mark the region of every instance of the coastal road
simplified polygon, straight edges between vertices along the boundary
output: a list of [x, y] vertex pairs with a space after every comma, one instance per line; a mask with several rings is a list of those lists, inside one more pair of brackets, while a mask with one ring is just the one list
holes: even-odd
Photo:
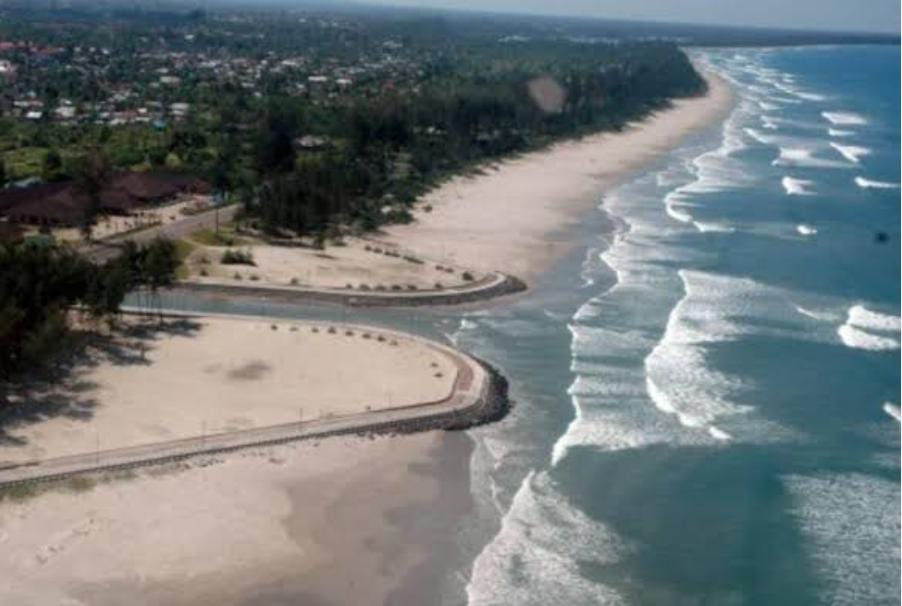
[[187, 216], [181, 220], [120, 236], [115, 236], [87, 247], [84, 251], [89, 258], [96, 263], [103, 263], [117, 256], [120, 252], [120, 245], [127, 241], [131, 241], [137, 244], [145, 244], [157, 238], [162, 237], [175, 240], [183, 238], [198, 230], [214, 228], [218, 224], [226, 223], [234, 219], [241, 204], [233, 204]]

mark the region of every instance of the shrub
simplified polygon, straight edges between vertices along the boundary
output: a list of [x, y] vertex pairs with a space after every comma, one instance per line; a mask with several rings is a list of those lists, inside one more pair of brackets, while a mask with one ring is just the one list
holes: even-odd
[[336, 330], [334, 326], [330, 326], [328, 329], [328, 334], [336, 334], [337, 331]]
[[313, 333], [319, 333], [319, 328], [315, 326], [311, 329]]
[[236, 272], [233, 276], [234, 279], [237, 280], [242, 280], [242, 277], [240, 273]]
[[204, 277], [208, 276], [208, 274], [207, 270], [202, 268], [199, 273], [200, 276]]
[[475, 279], [473, 275], [469, 272], [465, 271], [462, 275], [463, 280], [469, 282], [474, 280]]
[[387, 289], [385, 285], [380, 284], [375, 287], [375, 290], [380, 291], [386, 291]]
[[418, 289], [417, 285], [409, 284], [408, 283], [407, 288], [410, 291], [417, 291]]
[[260, 279], [258, 275], [254, 274], [255, 275], [252, 275], [248, 278], [252, 281], [259, 281], [259, 279]]
[[435, 285], [435, 289], [440, 290], [442, 290], [444, 287], [442, 283], [440, 282], [436, 282]]
[[369, 245], [365, 245], [364, 248], [364, 250], [369, 252], [372, 251], [372, 247]]
[[345, 333], [346, 336], [354, 336], [354, 332], [351, 330], [347, 330]]
[[428, 204], [423, 207], [424, 212], [428, 213], [432, 212], [433, 208], [433, 206]]
[[370, 290], [370, 286], [369, 285], [364, 283], [365, 284], [361, 284], [358, 286], [359, 290], [364, 291], [368, 291]]
[[294, 277], [289, 281], [290, 285], [295, 286], [296, 286], [299, 284], [299, 280], [295, 277]]
[[222, 254], [221, 263], [227, 265], [234, 264], [249, 265], [254, 266], [255, 264], [252, 254], [249, 250], [245, 251], [228, 249]]
[[363, 333], [363, 335], [362, 335], [364, 339], [371, 339], [371, 334], [369, 333]]
[[271, 330], [275, 331], [279, 329], [278, 328], [277, 325], [273, 324], [271, 324]]
[[391, 290], [394, 291], [398, 291], [402, 290], [402, 286], [396, 284], [391, 286]]
[[384, 336], [382, 335], [378, 335], [377, 340], [379, 342], [385, 342], [386, 340]]

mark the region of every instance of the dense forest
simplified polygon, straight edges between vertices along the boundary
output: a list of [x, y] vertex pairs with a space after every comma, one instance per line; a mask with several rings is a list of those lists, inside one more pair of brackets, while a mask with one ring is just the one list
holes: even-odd
[[[683, 52], [671, 44], [632, 44], [588, 47], [569, 43], [521, 43], [516, 48], [502, 47], [475, 51], [466, 65], [429, 65], [432, 72], [415, 95], [386, 94], [357, 99], [347, 107], [336, 108], [331, 120], [315, 122], [305, 106], [274, 98], [265, 116], [257, 168], [263, 184], [247, 201], [250, 214], [259, 217], [267, 230], [323, 231], [332, 222], [357, 224], [365, 230], [385, 221], [405, 220], [414, 200], [437, 181], [463, 167], [544, 145], [558, 138], [621, 128], [630, 121], [666, 106], [671, 99], [703, 93], [705, 84]], [[298, 134], [312, 130], [339, 144], [322, 153], [299, 153], [289, 144]]]

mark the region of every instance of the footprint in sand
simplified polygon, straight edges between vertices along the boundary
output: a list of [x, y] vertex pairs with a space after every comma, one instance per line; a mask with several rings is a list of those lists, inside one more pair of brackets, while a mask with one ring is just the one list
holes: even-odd
[[51, 542], [41, 547], [35, 555], [37, 562], [43, 565], [55, 556], [64, 551], [73, 543], [79, 539], [89, 535], [97, 526], [95, 519], [91, 518], [80, 525], [61, 533]]

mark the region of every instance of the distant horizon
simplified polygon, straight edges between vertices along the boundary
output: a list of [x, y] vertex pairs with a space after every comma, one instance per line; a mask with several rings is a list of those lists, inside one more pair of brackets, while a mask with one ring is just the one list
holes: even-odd
[[[33, 6], [60, 7], [116, 5], [183, 8], [244, 7], [271, 8], [303, 7], [366, 8], [461, 12], [472, 14], [507, 15], [511, 16], [584, 19], [592, 21], [630, 22], [640, 24], [687, 26], [839, 34], [858, 34], [900, 37], [900, 4], [891, 0], [876, 0], [864, 11], [849, 0], [798, 0], [790, 6], [783, 0], [759, 0], [753, 8], [742, 0], [646, 0], [639, 7], [628, 0], [558, 0], [552, 9], [548, 9], [546, 0], [489, 0], [475, 7], [463, 0], [55, 0], [28, 2]], [[0, 7], [19, 4], [24, 0], [0, 0]]]
[[[786, 20], [775, 22], [768, 19], [755, 19], [743, 21], [732, 19], [682, 17], [664, 12], [660, 14], [648, 9], [648, 1], [641, 8], [625, 0], [598, 2], [590, 0], [560, 0], [552, 10], [545, 9], [543, 0], [489, 0], [476, 8], [457, 0], [367, 0], [361, 0], [357, 4], [386, 7], [456, 10], [474, 13], [484, 13], [554, 17], [569, 17], [618, 21], [626, 21], [695, 26], [725, 27], [776, 30], [795, 30], [830, 33], [850, 33], [892, 35], [900, 35], [900, 6], [898, 2], [879, 0], [875, 4], [881, 9], [864, 16], [860, 8], [845, 0], [810, 0], [802, 3], [808, 5], [812, 15], [829, 11], [831, 7], [846, 7], [852, 9], [848, 14], [837, 12], [819, 16], [817, 20], [805, 20], [803, 15], [796, 14], [793, 21]], [[683, 5], [693, 5], [698, 11], [720, 7], [719, 14], [729, 5], [740, 6], [739, 0], [684, 0]], [[855, 17], [856, 21], [833, 22], [829, 20], [832, 14], [837, 19], [847, 16]], [[604, 4], [605, 10], [586, 10], [589, 5]], [[672, 0], [656, 0], [650, 4], [672, 4]], [[767, 0], [771, 5], [784, 4], [779, 0]], [[883, 26], [888, 22], [892, 24], [889, 28]], [[252, 4], [254, 0], [244, 0]]]

